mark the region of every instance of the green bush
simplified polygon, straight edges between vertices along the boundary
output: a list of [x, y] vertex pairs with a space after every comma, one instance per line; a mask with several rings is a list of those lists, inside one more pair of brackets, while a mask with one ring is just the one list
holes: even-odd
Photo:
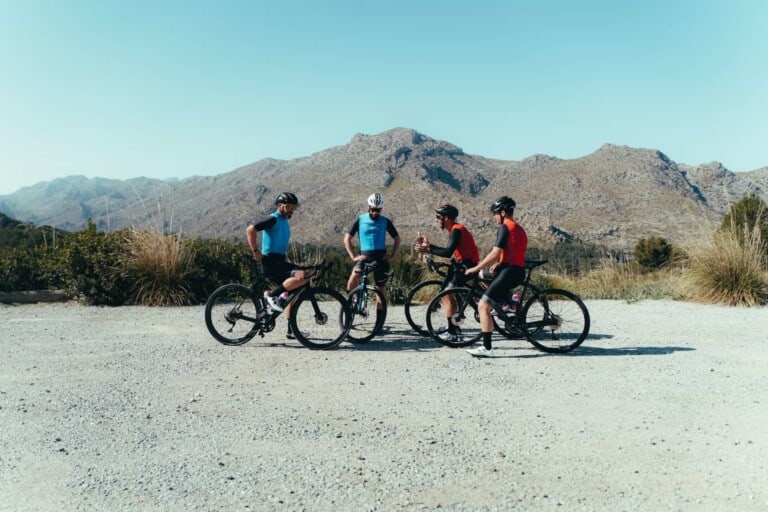
[[731, 205], [729, 212], [724, 218], [719, 231], [730, 231], [738, 235], [740, 240], [744, 241], [744, 235], [750, 236], [754, 228], [758, 230], [763, 241], [768, 241], [768, 213], [766, 203], [754, 194], [752, 194]]
[[673, 247], [664, 237], [652, 236], [648, 238], [641, 238], [637, 243], [633, 251], [633, 255], [640, 266], [645, 269], [658, 269], [667, 265], [671, 260], [673, 253]]
[[210, 294], [217, 288], [225, 284], [235, 282], [248, 284], [252, 281], [251, 266], [243, 257], [250, 256], [250, 250], [245, 242], [233, 242], [216, 239], [192, 239], [187, 241], [188, 245], [194, 256], [194, 262], [193, 269], [187, 277], [187, 285], [195, 300], [200, 303], [205, 302]]
[[67, 287], [71, 295], [88, 304], [117, 306], [125, 304], [130, 294], [133, 284], [121, 269], [121, 257], [126, 249], [126, 232], [122, 231], [105, 234], [97, 232], [94, 223], [89, 220], [87, 228], [68, 237], [65, 244], [63, 260], [67, 270]]

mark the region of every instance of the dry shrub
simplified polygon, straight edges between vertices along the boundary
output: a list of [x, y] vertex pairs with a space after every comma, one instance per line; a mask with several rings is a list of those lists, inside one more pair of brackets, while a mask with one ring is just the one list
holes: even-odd
[[688, 265], [684, 275], [684, 286], [690, 298], [701, 302], [734, 305], [756, 306], [768, 303], [768, 273], [766, 273], [766, 243], [762, 237], [759, 224], [755, 224], [751, 229], [746, 224], [739, 227], [732, 220], [730, 226], [714, 233], [711, 237], [702, 239], [687, 251], [689, 255]]
[[604, 259], [600, 267], [577, 276], [550, 278], [553, 286], [566, 289], [575, 293], [586, 299], [616, 299], [631, 302], [647, 299], [680, 298], [678, 282], [679, 278], [679, 270], [668, 268], [661, 269], [651, 272], [646, 271], [639, 266], [611, 259]]
[[127, 239], [127, 250], [123, 258], [123, 264], [127, 278], [133, 283], [129, 301], [134, 304], [153, 306], [175, 306], [192, 304], [195, 296], [190, 289], [188, 279], [194, 271], [194, 252], [180, 235], [167, 235], [160, 232], [139, 230], [130, 230]]

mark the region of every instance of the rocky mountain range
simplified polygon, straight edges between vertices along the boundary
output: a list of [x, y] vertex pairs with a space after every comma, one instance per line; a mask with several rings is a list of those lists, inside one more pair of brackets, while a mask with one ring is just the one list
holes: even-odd
[[735, 174], [717, 162], [693, 166], [677, 163], [658, 150], [606, 144], [593, 153], [573, 160], [538, 154], [516, 162], [466, 154], [460, 147], [403, 127], [373, 135], [356, 134], [349, 143], [291, 160], [264, 159], [217, 176], [166, 181], [146, 178], [118, 180], [72, 176], [23, 188], [12, 194], [0, 196], [0, 212], [26, 222], [72, 230], [82, 229], [90, 217], [102, 231], [126, 227], [161, 228], [191, 236], [243, 239], [246, 224], [273, 210], [273, 199], [280, 191], [294, 191], [302, 203], [292, 222], [295, 241], [340, 245], [344, 231], [357, 214], [366, 210], [365, 198], [375, 190], [385, 195], [385, 214], [392, 218], [406, 243], [411, 243], [419, 230], [438, 243], [445, 238], [434, 226], [433, 207], [440, 202], [450, 202], [460, 207], [460, 220], [470, 227], [486, 250], [496, 230], [487, 206], [500, 195], [511, 195], [517, 202], [516, 216], [534, 240], [546, 241], [586, 241], [624, 249], [631, 248], [639, 238], [657, 235], [678, 243], [707, 233], [718, 226], [729, 206], [751, 192], [768, 201], [768, 167]]

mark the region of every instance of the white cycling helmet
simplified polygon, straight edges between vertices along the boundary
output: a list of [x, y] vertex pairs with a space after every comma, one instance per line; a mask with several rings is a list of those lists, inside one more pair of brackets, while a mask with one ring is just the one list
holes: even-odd
[[368, 196], [367, 203], [370, 208], [382, 208], [384, 203], [384, 199], [382, 195], [377, 193], [375, 193]]

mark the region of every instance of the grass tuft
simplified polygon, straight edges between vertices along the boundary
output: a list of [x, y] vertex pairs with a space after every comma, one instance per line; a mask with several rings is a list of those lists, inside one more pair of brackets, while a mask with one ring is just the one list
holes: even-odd
[[729, 226], [715, 233], [711, 238], [701, 240], [688, 251], [689, 257], [688, 265], [684, 273], [683, 285], [691, 299], [703, 302], [737, 306], [754, 306], [768, 303], [768, 274], [766, 270], [766, 243], [757, 224], [751, 229], [746, 225], [739, 227], [733, 221]]
[[188, 305], [194, 303], [194, 296], [188, 284], [188, 279], [194, 270], [194, 252], [180, 235], [168, 235], [155, 231], [134, 230], [128, 231], [126, 254], [122, 257], [126, 276], [133, 284], [129, 300], [130, 303], [149, 306], [173, 306]]

